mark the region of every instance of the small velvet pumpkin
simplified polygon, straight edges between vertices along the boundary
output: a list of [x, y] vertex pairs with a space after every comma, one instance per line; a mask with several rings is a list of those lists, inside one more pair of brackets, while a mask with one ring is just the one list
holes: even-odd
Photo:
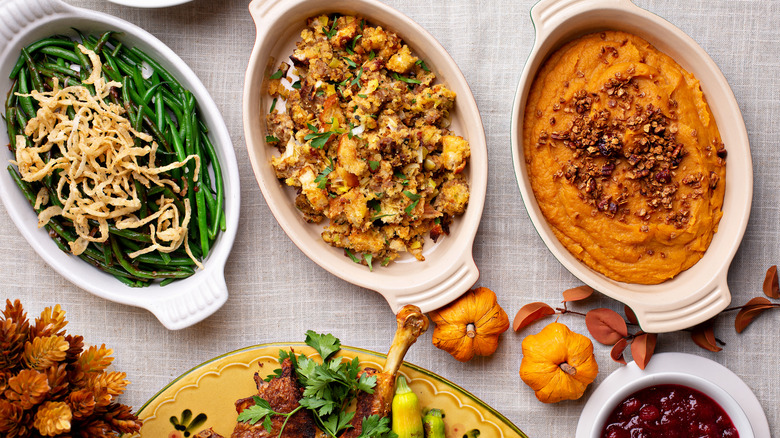
[[555, 322], [548, 325], [537, 334], [527, 336], [522, 343], [523, 357], [520, 368], [521, 379], [534, 390], [537, 398], [544, 403], [553, 403], [563, 400], [572, 400], [580, 398], [589, 384], [592, 383], [598, 373], [598, 366], [593, 353], [593, 345], [590, 339], [580, 334], [573, 332], [563, 324]]
[[480, 287], [468, 291], [462, 296], [448, 305], [429, 314], [436, 326], [433, 335], [433, 343], [436, 347], [448, 352], [459, 361], [464, 362], [469, 360], [476, 355], [488, 356], [494, 353], [498, 346], [499, 336], [509, 328], [509, 320], [505, 311], [498, 305], [495, 293], [488, 288]]

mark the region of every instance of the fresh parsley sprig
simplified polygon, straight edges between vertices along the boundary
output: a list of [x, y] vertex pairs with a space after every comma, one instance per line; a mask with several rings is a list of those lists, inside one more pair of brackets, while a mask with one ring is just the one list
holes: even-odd
[[[330, 334], [319, 334], [310, 330], [306, 334], [305, 343], [319, 353], [322, 362], [318, 363], [302, 354], [298, 356], [280, 349], [279, 358], [280, 363], [289, 358], [292, 364], [297, 379], [304, 389], [303, 396], [299, 402], [300, 406], [289, 413], [275, 412], [267, 401], [259, 397], [254, 397], [255, 405], [247, 408], [239, 415], [239, 421], [255, 424], [262, 421], [265, 428], [270, 434], [272, 426], [271, 418], [275, 415], [286, 416], [285, 421], [277, 436], [281, 436], [288, 419], [300, 409], [308, 409], [313, 416], [318, 427], [332, 438], [335, 438], [350, 427], [355, 413], [346, 411], [361, 391], [373, 393], [376, 382], [376, 375], [360, 374], [359, 361], [357, 357], [347, 362], [337, 355], [341, 347], [339, 339]], [[371, 416], [363, 420], [361, 438], [391, 438], [395, 436], [390, 430], [389, 419]], [[277, 369], [265, 380], [269, 381], [282, 376], [282, 369]], [[371, 263], [370, 256], [366, 262]]]
[[331, 131], [327, 131], [320, 133], [317, 127], [311, 124], [307, 123], [307, 127], [312, 132], [308, 134], [304, 137], [305, 141], [312, 140], [311, 144], [313, 148], [321, 149], [323, 148], [332, 135], [337, 135], [341, 133], [337, 130]]

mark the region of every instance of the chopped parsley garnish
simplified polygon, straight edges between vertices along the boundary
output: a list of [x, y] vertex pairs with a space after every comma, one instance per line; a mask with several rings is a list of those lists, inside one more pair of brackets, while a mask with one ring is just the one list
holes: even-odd
[[382, 266], [384, 267], [388, 266], [391, 261], [389, 257], [386, 257], [381, 263]]
[[334, 170], [334, 162], [332, 158], [330, 158], [330, 165], [321, 171], [319, 175], [315, 178], [314, 182], [318, 184], [318, 189], [325, 189], [328, 181], [328, 177], [330, 173]]
[[316, 92], [316, 95], [319, 96], [323, 96], [325, 95], [325, 91], [324, 90], [320, 90]]
[[277, 137], [269, 135], [268, 134], [265, 138], [265, 139], [267, 143], [278, 142], [280, 141]]
[[354, 61], [347, 57], [345, 57], [341, 58], [345, 61], [350, 68], [356, 68], [357, 66], [357, 65]]
[[323, 27], [322, 30], [324, 32], [328, 39], [334, 38], [332, 37], [335, 36], [336, 32], [337, 17], [334, 17], [332, 25], [329, 31], [325, 29], [327, 28]]
[[360, 78], [364, 70], [360, 69], [354, 79], [351, 81], [350, 86], [356, 85], [360, 86], [359, 81]]
[[368, 162], [370, 170], [374, 171], [378, 169], [380, 165], [380, 162], [378, 161], [368, 160]]
[[284, 72], [280, 69], [270, 76], [270, 79], [280, 79], [284, 74]]
[[306, 135], [304, 138], [305, 141], [311, 140], [311, 146], [317, 149], [322, 149], [325, 145], [332, 135], [337, 135], [340, 133], [337, 131], [328, 131], [319, 133], [317, 127], [307, 123], [308, 129], [312, 131], [311, 133]]
[[295, 89], [300, 89], [301, 87], [301, 81], [299, 80], [292, 84], [292, 88]]
[[[257, 396], [252, 397], [255, 404], [244, 409], [238, 417], [238, 421], [254, 424], [261, 422], [266, 431], [272, 433], [272, 416], [282, 416], [286, 420], [302, 408], [309, 410], [313, 417], [317, 426], [330, 437], [335, 438], [345, 430], [351, 427], [350, 423], [355, 413], [344, 410], [353, 403], [360, 390], [372, 394], [378, 377], [363, 374], [358, 377], [360, 370], [358, 357], [348, 361], [337, 355], [341, 347], [340, 341], [332, 334], [319, 334], [310, 330], [306, 332], [306, 344], [318, 352], [323, 362], [318, 363], [302, 354], [296, 356], [294, 352], [279, 351], [279, 364], [288, 358], [292, 364], [296, 378], [304, 388], [303, 397], [299, 402], [299, 406], [287, 414], [274, 411], [269, 402]], [[396, 435], [391, 432], [389, 417], [381, 418], [376, 414], [363, 419], [361, 438], [391, 438]], [[281, 377], [282, 370], [278, 369], [265, 380]], [[285, 421], [278, 432], [278, 436], [283, 436]]]
[[402, 76], [397, 73], [393, 73], [393, 78], [396, 80], [404, 82], [408, 84], [421, 84], [421, 81], [419, 80]]
[[404, 211], [408, 214], [411, 214], [412, 210], [414, 210], [418, 204], [420, 199], [421, 199], [421, 195], [407, 191], [403, 191], [403, 194], [408, 198], [413, 201], [410, 205], [406, 207]]
[[409, 179], [405, 174], [399, 172], [395, 172], [393, 176], [401, 180], [402, 185], [408, 185]]
[[[353, 38], [353, 39], [345, 48], [348, 54], [352, 55], [353, 53], [354, 55], [354, 50], [357, 42], [362, 36], [362, 34], [360, 34]], [[361, 27], [361, 31], [362, 33], [362, 29]]]
[[367, 59], [372, 60], [374, 59], [376, 55], [374, 51], [372, 49], [369, 53], [369, 58]]
[[275, 107], [277, 103], [277, 98], [274, 98], [272, 102], [272, 104], [270, 108], [269, 113], [273, 113], [275, 109]]
[[424, 71], [429, 72], [431, 71], [427, 66], [423, 60], [419, 59], [415, 62], [415, 64], [420, 66]]
[[357, 96], [363, 98], [367, 98], [367, 95], [363, 94], [357, 94]]
[[345, 248], [344, 250], [347, 256], [355, 263], [360, 263], [360, 261], [350, 250]]
[[381, 214], [377, 215], [371, 217], [371, 222], [372, 222], [378, 219], [385, 217], [395, 216], [395, 214], [389, 213], [385, 214]]
[[373, 256], [372, 254], [365, 254], [364, 256], [364, 260], [365, 260], [370, 271], [374, 271], [373, 270], [372, 262]]

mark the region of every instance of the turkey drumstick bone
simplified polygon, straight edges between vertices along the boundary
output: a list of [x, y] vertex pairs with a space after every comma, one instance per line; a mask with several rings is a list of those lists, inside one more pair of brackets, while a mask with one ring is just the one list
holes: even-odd
[[377, 379], [373, 394], [362, 392], [358, 394], [355, 415], [351, 423], [353, 427], [347, 430], [340, 438], [356, 438], [361, 434], [363, 419], [375, 414], [385, 418], [390, 415], [391, 405], [395, 389], [396, 377], [405, 355], [409, 348], [417, 339], [423, 333], [427, 330], [429, 323], [428, 319], [417, 306], [409, 305], [403, 307], [396, 316], [397, 328], [393, 341], [388, 352], [386, 361], [382, 372], [369, 368], [364, 369], [363, 373], [375, 375]]

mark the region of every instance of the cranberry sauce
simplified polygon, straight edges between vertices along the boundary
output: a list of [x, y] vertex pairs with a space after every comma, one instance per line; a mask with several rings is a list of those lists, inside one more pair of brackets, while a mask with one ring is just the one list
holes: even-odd
[[660, 438], [713, 437], [722, 438], [739, 437], [738, 433], [731, 420], [719, 404], [708, 396], [692, 388], [675, 384], [666, 384], [648, 387], [634, 393], [621, 402], [609, 416], [601, 433], [601, 438]]

